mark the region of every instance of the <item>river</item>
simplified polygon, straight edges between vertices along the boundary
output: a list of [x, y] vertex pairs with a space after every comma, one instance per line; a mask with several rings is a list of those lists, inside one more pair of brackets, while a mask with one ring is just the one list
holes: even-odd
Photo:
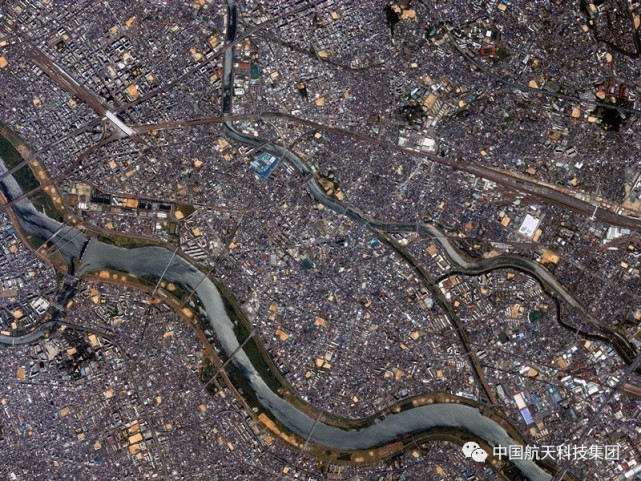
[[[259, 373], [272, 368], [259, 356], [250, 357], [244, 348], [233, 356], [231, 363], [255, 396], [264, 411], [285, 428], [313, 444], [339, 451], [352, 451], [373, 449], [413, 435], [439, 428], [461, 429], [492, 446], [515, 444], [503, 427], [485, 416], [476, 408], [462, 404], [450, 403], [439, 403], [410, 408], [402, 412], [388, 414], [369, 423], [361, 422], [360, 427], [344, 429], [322, 419], [318, 422], [275, 392]], [[214, 334], [217, 344], [228, 358], [243, 342], [236, 337], [234, 322], [228, 315], [220, 292], [212, 280], [185, 258], [173, 255], [172, 251], [159, 247], [149, 247], [126, 249], [107, 244], [49, 218], [41, 212], [37, 211], [27, 198], [12, 206], [21, 228], [26, 232], [42, 239], [57, 239], [60, 252], [68, 264], [72, 266], [72, 260], [82, 258], [76, 274], [80, 276], [108, 269], [147, 279], [158, 279], [167, 267], [164, 278], [195, 292], [201, 315]], [[390, 231], [418, 230], [438, 240], [452, 262], [459, 268], [472, 273], [490, 268], [516, 267], [527, 271], [572, 305], [580, 306], [561, 284], [544, 268], [537, 263], [518, 256], [504, 256], [482, 261], [473, 261], [464, 257], [436, 227], [427, 225], [389, 224], [379, 222], [374, 227]], [[283, 147], [240, 133], [230, 121], [226, 126], [229, 136], [239, 142], [266, 150], [290, 161], [304, 176], [311, 172], [309, 166], [295, 154]], [[346, 206], [326, 196], [316, 182], [308, 182], [309, 189], [317, 200], [337, 212], [362, 222], [373, 222], [355, 208]], [[223, 81], [225, 89], [223, 99], [225, 113], [231, 113], [233, 72], [233, 47], [225, 52]], [[512, 460], [514, 464], [526, 478], [532, 481], [550, 480], [552, 476], [530, 460]], [[9, 201], [22, 193], [12, 176], [7, 176], [0, 184]], [[228, 42], [235, 39], [236, 6], [229, 0], [228, 19]], [[22, 338], [29, 342], [38, 338], [33, 333]], [[17, 343], [5, 338], [0, 336], [0, 343]], [[1, 163], [0, 173], [7, 172]]]
[[[244, 350], [239, 350], [230, 361], [253, 391], [262, 407], [267, 412], [283, 426], [311, 443], [337, 450], [363, 450], [382, 446], [412, 434], [422, 433], [434, 428], [460, 428], [492, 445], [507, 445], [515, 443], [500, 425], [482, 415], [477, 408], [459, 404], [437, 404], [421, 406], [399, 413], [391, 414], [359, 429], [343, 429], [325, 422], [317, 422], [310, 437], [315, 420], [295, 407], [272, 390], [259, 374], [264, 368], [262, 359], [250, 358]], [[213, 282], [200, 270], [180, 256], [173, 256], [173, 251], [158, 247], [127, 249], [113, 246], [96, 240], [45, 216], [42, 212], [37, 211], [27, 198], [12, 206], [21, 228], [28, 233], [46, 239], [58, 236], [66, 239], [59, 243], [61, 252], [68, 261], [83, 256], [76, 274], [80, 276], [106, 269], [118, 271], [142, 278], [159, 278], [171, 260], [164, 278], [168, 281], [177, 283], [195, 292], [201, 308], [201, 314], [213, 330], [218, 344], [229, 357], [241, 344], [234, 331], [234, 323], [227, 314], [221, 294]], [[550, 479], [549, 475], [531, 461], [515, 461], [516, 466], [533, 481]], [[23, 194], [12, 176], [8, 176], [0, 182], [4, 192], [10, 200]], [[33, 333], [24, 338], [29, 342], [37, 338]], [[16, 339], [6, 343], [16, 344]]]

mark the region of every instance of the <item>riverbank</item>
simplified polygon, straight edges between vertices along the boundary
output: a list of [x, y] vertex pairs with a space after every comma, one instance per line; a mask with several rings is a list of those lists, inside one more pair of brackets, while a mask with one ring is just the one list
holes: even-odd
[[[248, 385], [238, 380], [243, 378], [230, 361], [228, 355], [226, 359], [220, 357], [220, 347], [215, 347], [205, 332], [211, 326], [197, 313], [199, 305], [195, 304], [187, 307], [188, 297], [179, 298], [165, 286], [155, 290], [156, 297], [171, 307], [193, 328], [205, 347], [205, 362], [201, 376], [202, 382], [212, 387], [212, 377], [219, 377], [219, 381], [228, 387], [234, 396], [252, 418], [254, 424], [296, 449], [304, 449], [307, 454], [321, 460], [337, 464], [362, 465], [377, 463], [411, 449], [417, 449], [428, 441], [445, 440], [461, 445], [470, 440], [478, 441], [490, 454], [493, 448], [486, 442], [472, 435], [464, 429], [437, 428], [404, 437], [394, 442], [363, 450], [334, 450], [307, 440], [288, 429], [260, 404], [256, 396], [246, 396]], [[407, 398], [367, 418], [359, 419], [346, 419], [322, 412], [302, 400], [273, 365], [262, 343], [257, 343], [258, 349], [254, 354], [259, 352], [263, 357], [262, 361], [275, 369], [283, 383], [276, 391], [290, 403], [325, 425], [333, 425], [345, 430], [359, 430], [375, 424], [388, 416], [409, 411], [424, 406], [443, 404], [459, 404], [478, 409], [481, 415], [502, 426], [512, 438], [524, 443], [517, 430], [503, 417], [487, 406], [480, 405], [474, 401], [446, 393], [438, 392]], [[96, 274], [82, 276], [93, 282], [104, 282], [136, 288], [151, 294], [154, 290], [152, 282], [109, 270], [103, 270]], [[236, 300], [225, 287], [221, 286], [222, 295], [226, 297], [226, 310], [234, 315], [233, 321], [242, 323], [248, 333], [254, 331], [239, 307]], [[490, 457], [488, 461], [501, 479], [509, 479], [501, 475], [504, 471], [514, 468], [508, 463]], [[244, 340], [248, 336], [241, 336], [238, 340]], [[253, 365], [259, 361], [252, 357]], [[217, 394], [212, 389], [210, 394]]]
[[[39, 187], [43, 183], [50, 181], [48, 174], [37, 158], [34, 151], [14, 132], [4, 125], [0, 124], [0, 155], [9, 171], [16, 169], [12, 174], [13, 177], [24, 192], [29, 192]], [[60, 195], [54, 186], [50, 185], [40, 191], [34, 192], [30, 199], [37, 209], [45, 212], [48, 217], [59, 221], [63, 221], [63, 210]]]
[[[82, 250], [75, 247], [66, 248], [68, 255], [82, 256], [81, 275], [86, 278], [93, 275], [101, 282], [109, 282], [150, 291], [156, 279], [163, 278], [187, 292], [196, 291], [189, 307], [178, 293], [170, 293], [162, 286], [154, 293], [192, 325], [204, 343], [208, 358], [216, 366], [223, 381], [256, 422], [279, 438], [315, 457], [339, 463], [364, 464], [382, 460], [418, 445], [425, 439], [475, 440], [491, 451], [490, 446], [523, 443], [518, 431], [496, 412], [467, 400], [444, 393], [429, 393], [406, 399], [364, 419], [349, 419], [322, 412], [302, 399], [277, 368], [232, 295], [217, 279], [204, 275], [205, 270], [183, 255], [178, 256], [169, 270], [173, 257], [171, 250], [158, 247], [117, 248], [111, 239], [99, 240], [94, 232], [84, 231], [89, 239]], [[531, 462], [519, 464], [519, 469], [531, 479], [550, 479], [548, 475]], [[17, 221], [29, 223], [31, 219], [24, 218]]]
[[[86, 247], [73, 246], [62, 249], [67, 255], [83, 256], [78, 275], [87, 278], [92, 275], [101, 282], [110, 282], [149, 291], [161, 276], [176, 286], [173, 294], [161, 286], [155, 294], [175, 310], [193, 326], [206, 347], [207, 356], [214, 362], [224, 383], [257, 423], [280, 439], [299, 449], [303, 447], [309, 455], [339, 463], [358, 464], [377, 462], [417, 445], [423, 439], [433, 439], [437, 432], [467, 432], [466, 438], [458, 437], [459, 441], [473, 439], [480, 443], [488, 437], [487, 445], [519, 442], [518, 432], [494, 413], [483, 412], [466, 401], [447, 394], [429, 394], [431, 402], [420, 402], [417, 396], [412, 405], [394, 405], [366, 419], [348, 419], [321, 412], [303, 400], [279, 372], [260, 340], [255, 336], [244, 342], [253, 330], [234, 297], [219, 281], [203, 274], [203, 270], [183, 255], [176, 256], [171, 269], [166, 269], [174, 257], [167, 248], [149, 247], [130, 249], [119, 248], [96, 239], [87, 231]], [[196, 293], [191, 307], [174, 295], [177, 289]], [[32, 217], [14, 219], [31, 227]], [[60, 224], [48, 223], [46, 233], [59, 228]], [[74, 238], [80, 233], [71, 227], [68, 235]], [[202, 308], [205, 318], [195, 315]], [[548, 479], [538, 476], [530, 479]], [[220, 369], [228, 359], [225, 369]]]

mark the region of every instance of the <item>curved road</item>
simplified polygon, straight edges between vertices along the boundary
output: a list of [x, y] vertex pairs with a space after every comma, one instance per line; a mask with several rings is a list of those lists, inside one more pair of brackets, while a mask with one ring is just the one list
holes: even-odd
[[[336, 212], [347, 216], [372, 229], [389, 233], [418, 232], [428, 236], [441, 245], [450, 261], [465, 273], [473, 275], [491, 268], [518, 268], [529, 273], [550, 291], [573, 307], [610, 340], [628, 364], [636, 357], [636, 351], [625, 338], [606, 327], [587, 310], [558, 280], [550, 271], [537, 262], [517, 254], [503, 254], [492, 258], [479, 261], [468, 258], [457, 249], [443, 232], [433, 225], [424, 223], [397, 223], [381, 221], [370, 217], [357, 208], [328, 196], [317, 181], [313, 180], [305, 184], [312, 196], [320, 203]], [[231, 120], [223, 122], [229, 136], [239, 142], [266, 151], [286, 160], [297, 169], [301, 176], [306, 177], [314, 173], [311, 166], [293, 152], [284, 147], [240, 132]], [[227, 115], [232, 114], [233, 58], [233, 46], [225, 52], [223, 86], [223, 113]], [[538, 196], [557, 198], [561, 204], [573, 203], [575, 210], [592, 213], [595, 209], [591, 204], [542, 186], [529, 186], [530, 192]], [[597, 218], [618, 225], [626, 225], [636, 228], [641, 227], [641, 221], [601, 209], [596, 214]], [[479, 176], [505, 183], [504, 176], [497, 171], [495, 179], [479, 166], [469, 165], [467, 171]], [[521, 186], [515, 189], [523, 190]]]
[[[341, 203], [332, 198], [328, 197], [316, 181], [306, 183], [308, 190], [316, 200], [334, 211], [347, 216], [367, 226], [382, 236], [395, 232], [418, 232], [431, 237], [442, 246], [446, 254], [455, 265], [464, 272], [473, 275], [488, 270], [508, 267], [523, 270], [529, 273], [545, 286], [583, 313], [588, 321], [607, 335], [608, 339], [616, 343], [616, 335], [608, 331], [576, 301], [563, 285], [545, 268], [532, 260], [517, 255], [503, 255], [481, 261], [476, 261], [465, 257], [435, 226], [428, 224], [391, 223], [379, 221], [371, 218], [353, 206]], [[226, 121], [225, 126], [230, 137], [237, 141], [269, 152], [288, 161], [305, 177], [312, 173], [311, 167], [302, 159], [284, 147], [266, 142], [261, 139], [248, 136], [238, 131], [231, 121]], [[224, 86], [223, 109], [226, 114], [231, 113], [233, 68], [233, 43], [225, 52], [223, 84]], [[47, 331], [48, 323], [34, 331], [19, 337], [0, 336], [0, 343], [12, 345], [32, 342]], [[416, 429], [415, 422], [401, 412], [397, 415], [391, 415], [371, 429], [385, 429], [395, 419], [407, 418], [410, 423], [406, 426], [400, 424], [394, 428], [411, 432]], [[282, 410], [280, 414], [285, 415], [285, 409], [290, 414], [291, 408], [285, 400], [273, 396], [268, 389], [263, 388], [263, 394], [272, 405]], [[228, 39], [233, 41], [235, 37], [236, 9], [232, 0], [228, 0], [230, 4], [228, 11]], [[314, 437], [320, 439], [321, 433], [335, 439], [331, 426], [319, 423], [318, 431], [314, 431]], [[119, 249], [119, 256], [132, 256], [123, 263], [128, 265], [143, 261], [134, 253]], [[620, 338], [620, 343], [624, 350], [629, 349], [628, 355], [635, 352], [625, 339]], [[210, 302], [215, 295], [212, 289], [211, 294], [201, 298], [206, 302]], [[344, 431], [344, 436], [358, 436], [358, 431]], [[232, 343], [233, 328], [228, 324], [229, 336]], [[242, 352], [231, 362], [240, 362]], [[252, 378], [249, 382], [259, 382], [258, 378]], [[184, 269], [196, 268], [185, 264]], [[305, 423], [311, 423], [312, 419], [305, 419]], [[447, 408], [456, 410], [462, 412], [460, 408]], [[450, 423], [456, 424], [454, 417]], [[221, 311], [220, 318], [225, 317]], [[106, 247], [104, 256], [108, 254]]]
[[[641, 218], [612, 211], [611, 207], [617, 208], [622, 212], [627, 212], [621, 208], [604, 204], [594, 204], [558, 189], [552, 185], [523, 177], [507, 171], [492, 168], [469, 161], [443, 157], [433, 154], [412, 150], [381, 139], [374, 138], [340, 128], [325, 125], [287, 113], [275, 111], [268, 111], [259, 113], [239, 114], [149, 124], [135, 125], [135, 129], [140, 133], [146, 133], [156, 130], [163, 130], [218, 123], [227, 124], [231, 136], [237, 135], [236, 140], [249, 145], [254, 145], [250, 137], [234, 129], [233, 124], [234, 120], [253, 120], [273, 118], [286, 119], [311, 128], [352, 138], [362, 142], [381, 146], [390, 150], [404, 153], [417, 157], [422, 157], [436, 163], [492, 181], [499, 185], [533, 196], [546, 204], [557, 205], [614, 226], [626, 227], [637, 231], [641, 230]], [[223, 93], [224, 104], [229, 102], [231, 94]], [[230, 114], [227, 109], [224, 114]]]

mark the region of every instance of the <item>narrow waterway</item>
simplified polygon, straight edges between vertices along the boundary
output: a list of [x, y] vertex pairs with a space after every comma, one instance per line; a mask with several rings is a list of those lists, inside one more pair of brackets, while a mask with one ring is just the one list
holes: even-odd
[[[272, 368], [261, 356], [240, 349], [230, 362], [250, 389], [262, 408], [283, 427], [313, 444], [338, 451], [352, 451], [372, 449], [437, 429], [454, 429], [466, 431], [471, 437], [486, 441], [491, 446], [515, 444], [503, 427], [483, 415], [474, 407], [453, 403], [439, 403], [411, 408], [401, 412], [378, 417], [372, 422], [349, 421], [359, 427], [345, 429], [308, 415], [280, 396], [261, 375]], [[15, 204], [12, 208], [22, 229], [28, 234], [41, 238], [58, 240], [59, 250], [68, 264], [83, 255], [76, 275], [93, 273], [108, 269], [147, 279], [158, 279], [164, 271], [164, 278], [195, 292], [200, 314], [215, 336], [215, 343], [228, 358], [243, 342], [236, 336], [235, 321], [228, 316], [222, 296], [213, 281], [195, 266], [182, 257], [173, 255], [172, 251], [158, 247], [127, 249], [117, 247], [92, 239], [70, 227], [53, 220], [35, 209], [27, 198]], [[475, 261], [465, 258], [436, 227], [423, 224], [387, 224], [370, 219], [357, 209], [341, 204], [327, 196], [315, 182], [309, 182], [309, 189], [316, 199], [337, 212], [361, 222], [374, 223], [374, 227], [388, 232], [417, 230], [438, 240], [456, 267], [472, 274], [491, 268], [515, 267], [529, 272], [558, 296], [574, 306], [580, 306], [569, 293], [545, 268], [530, 260], [517, 256], [501, 256], [490, 260]], [[266, 150], [291, 162], [303, 176], [309, 174], [311, 169], [303, 160], [283, 147], [248, 136], [238, 131], [231, 122], [226, 125], [229, 137], [239, 142]], [[225, 53], [223, 102], [225, 113], [231, 113], [233, 73], [233, 49], [229, 48]], [[534, 481], [548, 480], [552, 477], [531, 460], [513, 460], [516, 466], [527, 479]], [[11, 200], [22, 194], [13, 177], [7, 176], [0, 184], [6, 196]], [[236, 29], [236, 6], [229, 0], [228, 19], [228, 41], [234, 41]], [[38, 338], [37, 332], [24, 337], [28, 343]], [[12, 344], [8, 338], [0, 337], [0, 343]], [[2, 164], [0, 173], [7, 171]], [[310, 412], [317, 411], [310, 406]]]
[[[421, 406], [385, 416], [360, 428], [343, 429], [328, 423], [318, 422], [310, 436], [315, 420], [281, 397], [268, 384], [259, 373], [269, 371], [270, 366], [259, 356], [250, 357], [243, 348], [233, 356], [231, 363], [249, 387], [264, 410], [285, 428], [314, 444], [337, 450], [352, 451], [376, 448], [435, 428], [452, 428], [461, 429], [491, 445], [507, 445], [515, 443], [500, 425], [482, 415], [478, 409], [460, 404], [436, 404]], [[120, 248], [92, 239], [74, 229], [49, 218], [41, 212], [37, 211], [28, 199], [23, 199], [12, 207], [22, 229], [31, 235], [44, 239], [65, 239], [58, 243], [61, 252], [69, 263], [82, 254], [82, 259], [76, 274], [80, 276], [108, 269], [147, 279], [159, 279], [171, 259], [171, 264], [164, 275], [165, 279], [195, 291], [201, 315], [211, 327], [218, 345], [227, 357], [236, 350], [242, 341], [235, 336], [234, 323], [227, 314], [221, 294], [213, 282], [195, 266], [179, 256], [172, 257], [173, 252], [165, 248], [149, 247], [130, 249]], [[549, 475], [531, 461], [515, 461], [516, 465], [527, 478], [535, 481], [551, 479]], [[11, 200], [23, 194], [13, 177], [9, 176], [0, 181], [4, 194]], [[47, 330], [48, 325], [17, 340], [8, 336], [0, 337], [0, 343], [13, 344], [34, 341]]]

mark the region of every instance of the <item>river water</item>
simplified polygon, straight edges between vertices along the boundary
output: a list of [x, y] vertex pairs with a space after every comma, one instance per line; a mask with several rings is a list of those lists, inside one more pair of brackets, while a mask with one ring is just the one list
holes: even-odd
[[[260, 359], [251, 359], [243, 349], [234, 355], [231, 362], [255, 394], [263, 409], [268, 412], [284, 427], [312, 443], [338, 450], [364, 450], [388, 444], [409, 435], [423, 432], [435, 428], [460, 428], [492, 445], [507, 445], [515, 443], [500, 425], [482, 415], [477, 408], [456, 404], [433, 404], [410, 409], [404, 412], [391, 414], [366, 427], [346, 430], [319, 421], [311, 431], [315, 420], [299, 410], [272, 390], [259, 374], [261, 370], [257, 365], [264, 362]], [[234, 331], [234, 324], [227, 314], [222, 297], [214, 283], [202, 272], [180, 256], [174, 256], [172, 251], [158, 247], [148, 247], [132, 249], [120, 248], [92, 239], [74, 229], [49, 218], [37, 210], [27, 198], [14, 204], [13, 209], [22, 229], [32, 235], [45, 239], [53, 238], [59, 241], [60, 251], [68, 262], [83, 255], [76, 275], [97, 272], [104, 269], [111, 269], [142, 278], [159, 278], [171, 260], [164, 277], [168, 281], [178, 283], [190, 290], [194, 289], [202, 308], [201, 313], [214, 332], [216, 339], [226, 356], [230, 356], [241, 344]], [[521, 472], [533, 481], [549, 480], [551, 476], [531, 461], [514, 461]], [[3, 191], [11, 201], [23, 193], [11, 175], [0, 181]], [[0, 163], [0, 172], [6, 172], [4, 164]]]
[[[243, 348], [233, 356], [231, 362], [255, 395], [262, 408], [284, 427], [311, 443], [337, 450], [353, 451], [371, 449], [391, 443], [413, 434], [418, 434], [437, 428], [450, 428], [463, 429], [475, 438], [482, 439], [492, 446], [516, 444], [500, 425], [482, 415], [478, 409], [464, 405], [439, 403], [412, 408], [402, 412], [390, 414], [360, 428], [343, 429], [308, 416], [271, 389], [258, 372], [264, 372], [265, 362], [260, 358], [251, 358]], [[241, 344], [235, 333], [234, 323], [227, 314], [221, 294], [215, 285], [203, 272], [180, 256], [173, 256], [173, 252], [159, 247], [149, 247], [130, 249], [120, 248], [92, 239], [74, 229], [49, 218], [37, 210], [27, 198], [14, 204], [13, 209], [23, 231], [43, 239], [53, 239], [58, 241], [59, 250], [70, 266], [74, 258], [82, 258], [76, 275], [98, 272], [106, 268], [139, 277], [158, 279], [165, 271], [164, 278], [194, 291], [201, 307], [201, 315], [211, 327], [217, 342], [228, 358]], [[513, 460], [516, 466], [526, 478], [532, 481], [547, 481], [552, 477], [530, 460]], [[306, 165], [292, 153], [274, 144], [262, 146], [277, 155], [285, 156], [303, 172], [308, 170]], [[0, 184], [10, 201], [23, 193], [11, 175], [7, 176]], [[231, 123], [227, 125], [230, 136], [246, 143], [260, 145], [263, 141], [244, 136], [236, 131]], [[231, 68], [232, 48], [225, 55], [225, 82], [228, 87], [232, 79]], [[224, 97], [227, 111], [231, 109], [231, 94], [227, 88]], [[235, 23], [236, 13], [235, 6], [230, 6], [228, 19]], [[234, 24], [228, 31], [228, 39], [232, 41], [236, 30]], [[346, 211], [342, 212], [351, 217], [360, 215], [355, 210]], [[0, 162], [0, 173], [6, 172], [4, 164]]]
[[[481, 415], [477, 408], [456, 404], [435, 404], [415, 408], [399, 413], [391, 414], [369, 426], [361, 429], [346, 430], [321, 422], [317, 423], [309, 439], [312, 443], [340, 450], [363, 450], [387, 444], [408, 435], [423, 432], [433, 428], [461, 428], [493, 445], [508, 445], [514, 443], [502, 427], [493, 421]], [[241, 345], [234, 332], [234, 324], [226, 313], [221, 295], [214, 283], [200, 271], [178, 255], [172, 258], [172, 252], [163, 248], [153, 247], [139, 248], [130, 250], [112, 246], [91, 240], [84, 254], [78, 274], [97, 271], [106, 268], [128, 273], [139, 277], [152, 275], [159, 278], [170, 260], [171, 264], [165, 275], [167, 281], [180, 283], [189, 289], [194, 289], [203, 308], [203, 312], [212, 328], [227, 357]], [[306, 440], [314, 424], [314, 419], [300, 411], [273, 391], [261, 377], [255, 365], [260, 359], [250, 359], [244, 350], [240, 350], [231, 361], [254, 392], [263, 408], [284, 426]], [[517, 466], [533, 480], [546, 480], [550, 477], [532, 462], [524, 461]]]
[[[69, 266], [73, 257], [78, 258], [88, 240], [87, 236], [70, 227], [50, 218], [34, 207], [30, 200], [22, 199], [13, 204], [12, 209], [18, 218], [23, 231], [40, 239], [54, 241]], [[13, 176], [7, 176], [0, 181], [0, 186], [6, 198], [11, 201], [21, 196], [23, 192]], [[0, 175], [5, 174], [8, 170], [0, 157]]]

